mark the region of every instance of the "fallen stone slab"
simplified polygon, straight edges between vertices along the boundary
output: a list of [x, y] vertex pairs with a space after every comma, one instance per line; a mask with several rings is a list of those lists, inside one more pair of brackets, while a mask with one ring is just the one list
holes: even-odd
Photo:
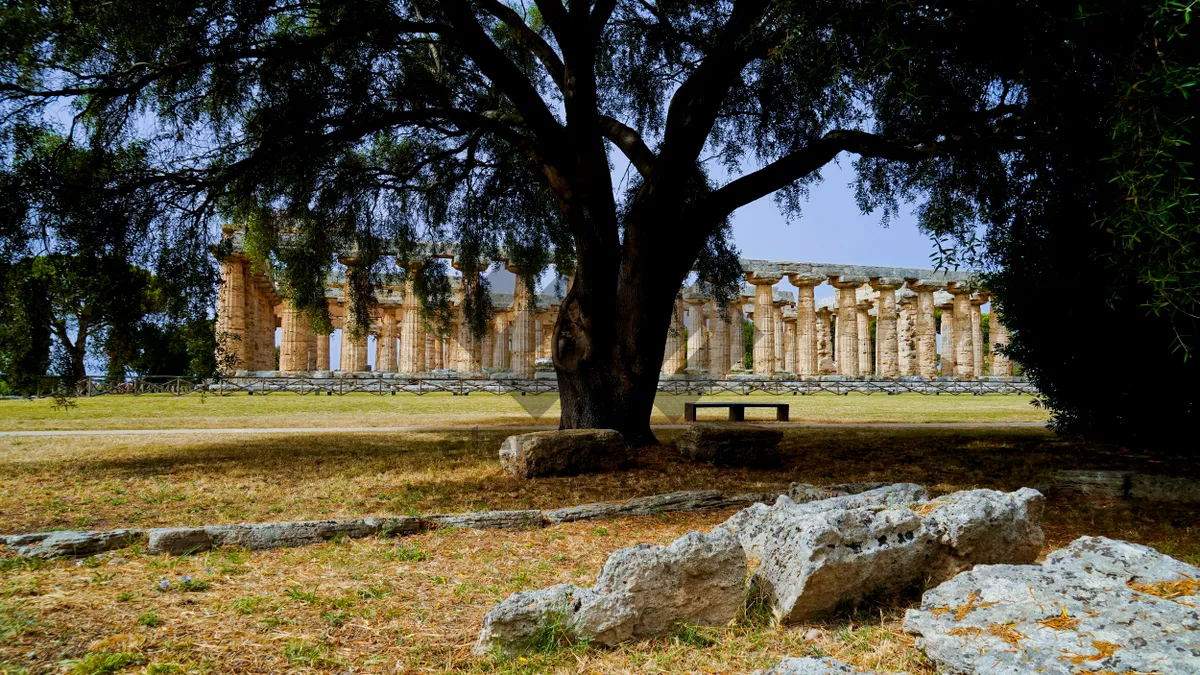
[[697, 423], [689, 426], [677, 441], [676, 445], [680, 453], [688, 460], [722, 466], [768, 466], [778, 463], [778, 446], [784, 436], [782, 431], [758, 425], [729, 423]]
[[772, 500], [776, 497], [774, 493], [727, 496], [716, 490], [697, 490], [676, 492], [637, 498], [621, 502], [599, 502], [544, 511], [545, 518], [552, 523], [560, 523], [643, 515], [654, 515], [660, 513], [711, 510], [747, 505], [765, 499]]
[[125, 547], [145, 538], [146, 534], [141, 530], [122, 529], [110, 531], [60, 531], [30, 535], [8, 537], [5, 545], [18, 546], [18, 555], [23, 557], [49, 559], [48, 558], [91, 555]]
[[782, 496], [771, 508], [759, 503], [740, 512], [719, 527], [736, 533], [748, 555], [762, 560], [752, 579], [752, 592], [766, 600], [776, 618], [788, 624], [817, 617], [872, 597], [901, 593], [931, 579], [936, 583], [978, 563], [1027, 563], [1036, 558], [1044, 537], [1038, 524], [1044, 499], [1038, 491], [1026, 488], [1009, 494], [988, 490], [965, 491], [927, 502], [919, 485], [899, 484], [861, 493], [801, 504]]
[[797, 503], [804, 503], [849, 495], [859, 494], [888, 486], [887, 482], [859, 482], [857, 483], [845, 483], [820, 486], [803, 483], [793, 483], [789, 486], [788, 497]]
[[[808, 657], [802, 658], [788, 657], [782, 659], [770, 668], [764, 671], [756, 671], [754, 675], [875, 675], [874, 671], [867, 671], [855, 668], [842, 662], [829, 658], [818, 658]], [[901, 672], [895, 675], [903, 675]]]
[[437, 514], [421, 518], [427, 526], [440, 527], [457, 527], [471, 529], [495, 529], [516, 530], [539, 529], [546, 526], [548, 522], [541, 510], [510, 510], [504, 511], [475, 512], [460, 514]]
[[566, 430], [542, 431], [510, 436], [502, 444], [499, 455], [501, 464], [505, 472], [514, 477], [525, 478], [578, 475], [584, 473], [612, 471], [626, 466], [630, 459], [630, 451], [622, 436], [616, 430], [592, 429], [570, 429]]
[[1200, 503], [1200, 479], [1184, 477], [1140, 474], [1132, 474], [1129, 479], [1128, 498], [1164, 502], [1187, 503]]
[[683, 624], [724, 625], [736, 617], [746, 602], [746, 559], [737, 538], [724, 530], [715, 530], [709, 534], [690, 532], [668, 546], [640, 545], [611, 554], [593, 587], [588, 589], [567, 585], [514, 593], [485, 616], [475, 652], [497, 649], [516, 654], [536, 648], [547, 639], [584, 640], [611, 646], [628, 640], [648, 638], [670, 633]]
[[1050, 554], [1042, 565], [980, 565], [924, 593], [920, 609], [907, 611], [903, 629], [917, 637], [917, 644], [945, 671], [969, 675], [1075, 675], [1079, 673], [1200, 674], [1200, 569], [1137, 544], [1100, 537], [1083, 537]]
[[401, 516], [400, 517], [243, 524], [196, 527], [155, 528], [148, 530], [149, 539], [147, 549], [151, 554], [168, 553], [177, 555], [224, 546], [235, 546], [253, 550], [301, 546], [324, 542], [338, 537], [359, 538], [376, 535], [399, 535], [416, 533], [421, 530], [421, 518]]
[[1047, 492], [1057, 494], [1076, 494], [1091, 498], [1108, 499], [1125, 499], [1128, 495], [1129, 485], [1132, 472], [1124, 471], [1090, 470], [1063, 470], [1053, 473], [1047, 485]]

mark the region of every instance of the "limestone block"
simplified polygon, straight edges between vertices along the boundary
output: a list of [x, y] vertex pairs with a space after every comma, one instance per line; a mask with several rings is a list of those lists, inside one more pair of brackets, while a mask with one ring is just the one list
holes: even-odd
[[725, 466], [763, 466], [776, 464], [779, 460], [777, 449], [783, 437], [783, 431], [758, 425], [721, 423], [698, 423], [690, 426], [677, 441], [677, 448], [684, 457], [695, 462], [702, 462]]
[[1124, 499], [1127, 495], [1132, 472], [1122, 471], [1080, 470], [1063, 470], [1055, 472], [1051, 477], [1047, 488], [1048, 492], [1070, 494], [1077, 494], [1089, 497], [1107, 499]]
[[1200, 503], [1200, 480], [1186, 477], [1134, 474], [1129, 478], [1129, 488], [1128, 497], [1135, 499], [1143, 499], [1155, 501], [1187, 503]]
[[606, 519], [639, 515], [653, 515], [658, 513], [708, 510], [747, 505], [766, 498], [772, 500], [777, 495], [757, 494], [736, 495], [728, 497], [718, 490], [677, 491], [676, 492], [637, 498], [622, 502], [601, 502], [561, 508], [542, 512], [547, 520], [553, 523], [573, 522], [583, 520]]
[[920, 608], [907, 611], [903, 629], [916, 636], [918, 645], [945, 671], [973, 675], [1071, 675], [1102, 672], [1200, 674], [1200, 613], [1186, 594], [1195, 591], [1200, 570], [1143, 546], [1103, 538], [1083, 537], [1049, 556], [1043, 565], [985, 565], [961, 574], [925, 593]]
[[564, 632], [570, 637], [574, 637], [574, 618], [582, 600], [590, 596], [592, 591], [568, 584], [559, 584], [548, 588], [514, 593], [485, 615], [481, 632], [473, 650], [477, 654], [484, 654], [494, 650], [512, 654], [517, 654], [532, 651], [543, 645], [537, 644], [541, 640], [553, 640]]
[[543, 431], [511, 436], [505, 440], [500, 450], [500, 462], [506, 473], [519, 478], [529, 478], [547, 476], [565, 476], [585, 473], [616, 470], [629, 462], [629, 450], [621, 434], [614, 430], [592, 429], [572, 429], [567, 430]]
[[129, 546], [136, 541], [145, 537], [145, 532], [141, 530], [120, 529], [112, 531], [60, 531], [30, 535], [10, 537], [5, 543], [10, 546], [19, 546], [17, 553], [23, 557], [47, 559], [68, 556], [87, 556]]
[[859, 494], [887, 486], [887, 482], [860, 482], [858, 483], [848, 483], [819, 486], [803, 483], [793, 483], [789, 486], [788, 495], [791, 500], [799, 504], [849, 495]]
[[615, 645], [626, 640], [649, 638], [669, 633], [683, 624], [724, 625], [735, 618], [745, 603], [747, 592], [745, 583], [746, 559], [738, 540], [723, 529], [707, 534], [690, 532], [668, 546], [640, 545], [613, 553], [606, 562], [590, 595], [583, 600], [575, 619], [575, 629], [580, 636], [605, 645]]
[[961, 491], [934, 500], [925, 507], [926, 522], [946, 551], [933, 575], [939, 581], [978, 564], [1028, 564], [1036, 559], [1044, 543], [1044, 536], [1039, 524], [1045, 501], [1041, 493], [1030, 488], [1023, 488], [1013, 493], [984, 490]]
[[811, 657], [799, 658], [790, 657], [782, 659], [770, 668], [764, 671], [756, 671], [755, 675], [876, 675], [871, 671], [866, 671], [855, 668], [844, 663], [830, 658], [815, 658]]
[[391, 517], [387, 518], [371, 518], [226, 525], [220, 526], [157, 528], [149, 530], [148, 552], [180, 554], [223, 546], [236, 546], [252, 550], [300, 546], [323, 542], [339, 536], [358, 538], [380, 534], [404, 534], [415, 533], [421, 529], [421, 519], [416, 517]]
[[540, 510], [511, 510], [503, 511], [475, 512], [460, 514], [437, 514], [424, 517], [423, 520], [437, 527], [457, 527], [473, 529], [505, 529], [509, 530], [538, 529], [543, 527], [548, 523]]

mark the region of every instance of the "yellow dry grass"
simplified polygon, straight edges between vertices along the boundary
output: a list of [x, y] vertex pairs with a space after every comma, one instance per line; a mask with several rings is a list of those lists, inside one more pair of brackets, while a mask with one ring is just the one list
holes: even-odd
[[[520, 396], [481, 394], [454, 396], [446, 394], [380, 396], [365, 394], [330, 396], [279, 394], [253, 396], [243, 394], [224, 396], [114, 396], [76, 399], [74, 407], [55, 408], [51, 400], [0, 400], [0, 430], [294, 427], [362, 427], [452, 425], [558, 425], [559, 409], [557, 395]], [[1046, 412], [1032, 406], [1029, 396], [1009, 395], [966, 396], [874, 395], [753, 396], [749, 398], [729, 395], [702, 398], [706, 401], [790, 402], [792, 421], [816, 423], [1045, 422]], [[696, 398], [666, 394], [658, 396], [652, 422], [656, 424], [678, 423], [683, 416], [683, 403]], [[773, 411], [751, 409], [747, 417], [754, 419], [773, 419]], [[701, 417], [720, 419], [725, 411], [703, 411]]]

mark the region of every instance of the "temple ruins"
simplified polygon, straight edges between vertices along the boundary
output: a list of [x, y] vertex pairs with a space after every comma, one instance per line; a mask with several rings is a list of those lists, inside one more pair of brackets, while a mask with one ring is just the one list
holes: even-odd
[[[796, 262], [742, 260], [746, 281], [741, 296], [723, 308], [693, 287], [684, 288], [677, 299], [661, 371], [663, 378], [756, 379], [937, 379], [974, 380], [1012, 377], [1014, 364], [994, 346], [1008, 344], [1009, 334], [995, 311], [989, 315], [989, 339], [985, 345], [982, 307], [990, 298], [971, 272]], [[374, 369], [368, 365], [368, 337], [343, 330], [337, 371], [454, 377], [534, 378], [538, 371], [551, 372], [551, 341], [561, 299], [560, 295], [528, 293], [525, 271], [498, 260], [517, 276], [513, 293], [491, 293], [495, 313], [484, 337], [472, 338], [463, 319], [460, 288], [456, 288], [451, 324], [436, 328], [423, 320], [412, 284], [376, 287], [377, 304], [370, 308], [370, 336], [374, 338]], [[331, 334], [315, 334], [307, 317], [284, 298], [269, 273], [255, 271], [237, 246], [220, 264], [221, 285], [218, 298], [217, 332], [230, 372], [317, 376], [331, 372]], [[350, 325], [347, 316], [358, 311], [346, 287], [350, 275], [340, 270], [327, 278], [326, 299], [335, 330]], [[743, 332], [746, 322], [753, 324], [753, 359], [749, 365], [745, 360]], [[814, 289], [827, 282], [836, 295], [818, 299]], [[349, 269], [357, 263], [353, 256], [339, 256], [339, 264]], [[794, 290], [780, 291], [775, 285], [784, 280]], [[278, 362], [276, 356], [276, 329], [280, 329]]]

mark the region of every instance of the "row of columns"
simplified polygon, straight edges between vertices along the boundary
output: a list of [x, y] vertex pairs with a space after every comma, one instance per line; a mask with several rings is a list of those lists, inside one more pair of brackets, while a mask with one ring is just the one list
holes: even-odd
[[276, 301], [273, 284], [266, 276], [253, 271], [248, 260], [242, 256], [234, 255], [221, 262], [221, 274], [224, 281], [218, 295], [216, 335], [223, 359], [243, 367], [258, 369], [273, 369], [275, 360]]

